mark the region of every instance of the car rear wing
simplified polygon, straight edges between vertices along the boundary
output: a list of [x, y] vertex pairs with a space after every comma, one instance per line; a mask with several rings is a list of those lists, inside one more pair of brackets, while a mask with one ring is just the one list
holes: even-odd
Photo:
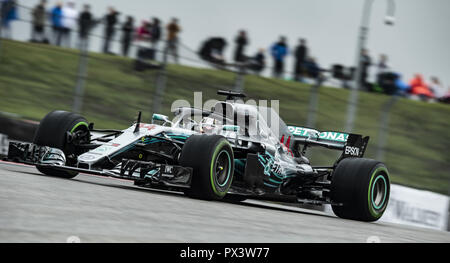
[[306, 147], [313, 146], [317, 146], [335, 150], [341, 150], [342, 152], [341, 159], [349, 157], [363, 157], [370, 137], [368, 136], [364, 137], [361, 135], [341, 132], [327, 131], [321, 132], [313, 129], [302, 127], [292, 126], [288, 126], [288, 130], [294, 136], [294, 141], [293, 148], [298, 150], [300, 145], [305, 146], [303, 151], [305, 151]]

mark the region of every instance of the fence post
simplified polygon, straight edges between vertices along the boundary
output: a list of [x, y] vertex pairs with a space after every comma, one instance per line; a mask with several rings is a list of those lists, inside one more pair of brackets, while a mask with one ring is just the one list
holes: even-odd
[[[75, 92], [73, 107], [73, 112], [77, 113], [81, 113], [83, 104], [84, 91], [85, 81], [87, 77], [88, 59], [87, 39], [85, 40], [81, 40], [80, 38], [81, 43], [80, 44], [80, 53], [78, 67], [78, 72], [76, 85]], [[87, 41], [84, 44], [83, 41]]]
[[319, 95], [319, 89], [322, 84], [324, 80], [323, 76], [320, 74], [317, 78], [315, 83], [312, 85], [310, 93], [308, 110], [307, 119], [307, 127], [311, 128], [315, 127], [316, 121], [316, 117], [318, 109], [318, 105], [319, 99], [318, 101]]
[[152, 105], [152, 113], [158, 113], [161, 111], [164, 93], [167, 80], [167, 68], [166, 70], [167, 62], [167, 57], [165, 53], [163, 57], [163, 62], [160, 69], [158, 71], [156, 78], [156, 84], [155, 93]]
[[356, 57], [356, 61], [355, 65], [356, 67], [355, 74], [353, 77], [353, 84], [350, 92], [351, 92], [349, 99], [347, 113], [347, 118], [346, 122], [345, 131], [350, 133], [353, 129], [356, 118], [358, 103], [358, 93], [360, 92], [362, 76], [362, 69], [363, 63], [362, 56], [362, 52], [366, 45], [369, 29], [370, 18], [372, 10], [372, 7], [374, 0], [366, 0], [364, 2], [360, 28], [357, 42]]
[[380, 161], [384, 161], [385, 149], [384, 150], [386, 143], [387, 140], [389, 124], [390, 112], [392, 108], [398, 100], [398, 96], [394, 95], [383, 105], [383, 109], [381, 115], [380, 125], [378, 133], [378, 142], [377, 146], [376, 159]]
[[2, 27], [3, 19], [3, 11], [2, 9], [1, 11], [2, 7], [0, 2], [0, 59], [1, 61], [2, 53], [2, 47], [3, 31], [2, 32], [3, 25]]
[[238, 64], [237, 66], [237, 70], [235, 80], [234, 91], [237, 92], [243, 92], [244, 90], [244, 83], [245, 69], [245, 65], [241, 64]]

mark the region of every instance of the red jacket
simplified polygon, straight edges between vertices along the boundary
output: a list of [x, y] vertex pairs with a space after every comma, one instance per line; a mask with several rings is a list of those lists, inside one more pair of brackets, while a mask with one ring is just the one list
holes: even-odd
[[409, 83], [411, 87], [410, 93], [416, 95], [423, 95], [428, 97], [433, 98], [434, 96], [433, 92], [432, 92], [423, 80], [422, 76], [418, 74], [417, 74]]
[[137, 32], [136, 37], [138, 40], [149, 40], [151, 36], [151, 32], [149, 31], [148, 24], [149, 23], [145, 22], [141, 26], [137, 28]]

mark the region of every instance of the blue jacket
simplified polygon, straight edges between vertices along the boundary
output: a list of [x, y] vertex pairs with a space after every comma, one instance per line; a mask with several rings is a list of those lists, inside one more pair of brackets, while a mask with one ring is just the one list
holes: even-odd
[[8, 25], [10, 21], [18, 19], [17, 9], [15, 3], [11, 0], [7, 0], [5, 1], [0, 1], [0, 7], [2, 14], [2, 21], [1, 21], [3, 25]]
[[407, 92], [410, 88], [410, 86], [402, 80], [402, 76], [399, 74], [396, 75], [398, 76], [395, 82], [395, 84], [398, 90], [402, 91], [403, 92]]
[[278, 61], [280, 61], [284, 59], [284, 58], [288, 53], [288, 48], [286, 44], [279, 42], [272, 46], [271, 51], [272, 56]]
[[62, 17], [63, 15], [62, 8], [58, 7], [54, 7], [51, 12], [51, 21], [53, 26], [58, 27], [62, 27]]

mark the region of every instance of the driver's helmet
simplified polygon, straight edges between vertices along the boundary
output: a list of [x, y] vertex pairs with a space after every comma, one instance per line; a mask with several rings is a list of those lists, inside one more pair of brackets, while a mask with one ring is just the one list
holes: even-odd
[[200, 125], [200, 132], [209, 134], [213, 134], [218, 128], [219, 125], [220, 127], [220, 124], [218, 120], [210, 117], [204, 117], [201, 122]]

